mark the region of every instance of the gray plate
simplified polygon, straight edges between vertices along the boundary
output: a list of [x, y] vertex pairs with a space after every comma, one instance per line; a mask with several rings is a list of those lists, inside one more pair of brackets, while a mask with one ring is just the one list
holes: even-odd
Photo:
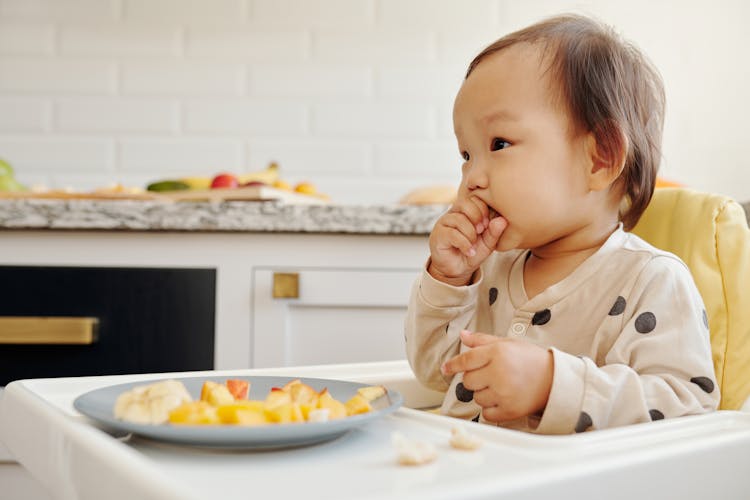
[[[269, 449], [308, 445], [333, 439], [356, 427], [395, 411], [403, 404], [403, 398], [398, 392], [390, 391], [386, 395], [371, 402], [372, 412], [320, 423], [277, 424], [255, 427], [228, 425], [213, 425], [193, 426], [164, 424], [160, 425], [143, 425], [115, 419], [113, 412], [115, 401], [120, 394], [136, 386], [158, 382], [154, 380], [115, 385], [91, 391], [75, 399], [74, 406], [78, 411], [109, 429], [133, 434], [161, 441], [201, 447], [247, 449]], [[302, 382], [319, 391], [327, 387], [333, 397], [344, 402], [354, 395], [358, 388], [368, 386], [364, 384], [335, 380], [311, 378], [299, 378]], [[295, 377], [253, 376], [249, 377], [237, 377], [251, 382], [250, 399], [264, 399], [272, 387], [282, 387]], [[208, 380], [223, 383], [227, 377], [196, 377], [176, 379], [182, 381], [194, 399], [198, 399], [203, 383]]]

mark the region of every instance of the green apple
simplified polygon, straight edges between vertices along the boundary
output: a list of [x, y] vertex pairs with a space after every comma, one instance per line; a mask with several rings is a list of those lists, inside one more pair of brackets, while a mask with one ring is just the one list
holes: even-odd
[[8, 191], [13, 192], [24, 191], [27, 189], [10, 175], [0, 175], [0, 191]]
[[0, 176], [7, 176], [5, 175], [12, 177], [14, 176], [14, 171], [10, 164], [6, 161], [1, 158], [0, 159]]

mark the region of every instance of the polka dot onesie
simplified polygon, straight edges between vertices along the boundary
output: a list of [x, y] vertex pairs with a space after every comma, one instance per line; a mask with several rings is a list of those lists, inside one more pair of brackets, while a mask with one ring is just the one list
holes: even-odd
[[448, 415], [482, 422], [481, 409], [473, 400], [473, 393], [463, 386], [461, 374], [445, 378], [439, 370], [444, 362], [467, 348], [460, 343], [459, 332], [463, 329], [526, 340], [552, 350], [554, 361], [553, 384], [544, 413], [501, 424], [506, 427], [547, 434], [580, 432], [716, 410], [720, 397], [713, 369], [707, 318], [701, 297], [685, 264], [678, 257], [654, 248], [641, 239], [618, 228], [598, 251], [565, 278], [529, 300], [523, 287], [523, 265], [529, 251], [496, 252], [486, 260], [470, 285], [457, 288], [433, 279], [425, 270], [413, 287], [406, 324], [406, 344], [409, 361], [419, 381], [433, 389], [447, 391], [441, 411]]

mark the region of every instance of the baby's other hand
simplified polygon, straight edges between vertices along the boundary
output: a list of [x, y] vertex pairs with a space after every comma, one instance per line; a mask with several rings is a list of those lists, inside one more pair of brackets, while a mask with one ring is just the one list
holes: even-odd
[[499, 423], [530, 415], [545, 410], [552, 386], [553, 372], [553, 354], [548, 350], [520, 339], [501, 338], [481, 333], [474, 333], [464, 330], [461, 334], [461, 340], [470, 349], [448, 360], [442, 367], [442, 372], [446, 375], [453, 375], [463, 371], [463, 386], [473, 392], [473, 400], [482, 407], [482, 415], [487, 421]]
[[436, 279], [455, 286], [462, 286], [468, 284], [473, 274], [481, 264], [494, 250], [500, 237], [507, 226], [507, 221], [501, 217], [489, 218], [489, 208], [483, 201], [473, 195], [457, 200], [448, 212], [439, 218], [431, 232], [429, 241], [431, 256], [428, 272]]

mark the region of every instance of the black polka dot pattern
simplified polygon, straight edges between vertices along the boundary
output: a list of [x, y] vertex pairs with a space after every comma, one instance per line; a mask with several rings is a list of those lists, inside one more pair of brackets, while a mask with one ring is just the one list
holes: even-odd
[[493, 287], [489, 289], [489, 304], [490, 306], [494, 304], [497, 299], [498, 295], [498, 289], [495, 287]]
[[580, 433], [585, 431], [590, 428], [593, 424], [591, 417], [587, 412], [581, 412], [580, 416], [575, 428], [575, 433]]
[[618, 296], [615, 302], [611, 308], [608, 314], [610, 316], [615, 316], [619, 315], [623, 313], [626, 307], [626, 301], [624, 297]]
[[457, 384], [455, 391], [456, 397], [459, 401], [464, 402], [470, 402], [473, 398], [474, 391], [469, 390], [464, 386], [463, 381]]
[[638, 333], [644, 334], [652, 332], [656, 326], [656, 318], [654, 314], [650, 312], [644, 312], [637, 317], [635, 321], [635, 328]]
[[704, 308], [702, 311], [702, 317], [704, 326], [708, 329], [709, 327], [709, 323], [706, 310]]
[[480, 415], [482, 414], [477, 414], [472, 420], [473, 422], [477, 422], [478, 423], [480, 419]]
[[660, 411], [655, 409], [651, 409], [650, 411], [649, 409], [649, 414], [652, 421], [654, 421], [661, 420], [665, 418], [664, 414]]
[[697, 385], [705, 392], [709, 394], [713, 392], [715, 387], [713, 382], [710, 378], [701, 376], [699, 377], [694, 377], [690, 379], [691, 382]]
[[545, 309], [535, 313], [532, 319], [532, 325], [544, 325], [549, 321], [551, 317], [551, 313], [549, 309]]

